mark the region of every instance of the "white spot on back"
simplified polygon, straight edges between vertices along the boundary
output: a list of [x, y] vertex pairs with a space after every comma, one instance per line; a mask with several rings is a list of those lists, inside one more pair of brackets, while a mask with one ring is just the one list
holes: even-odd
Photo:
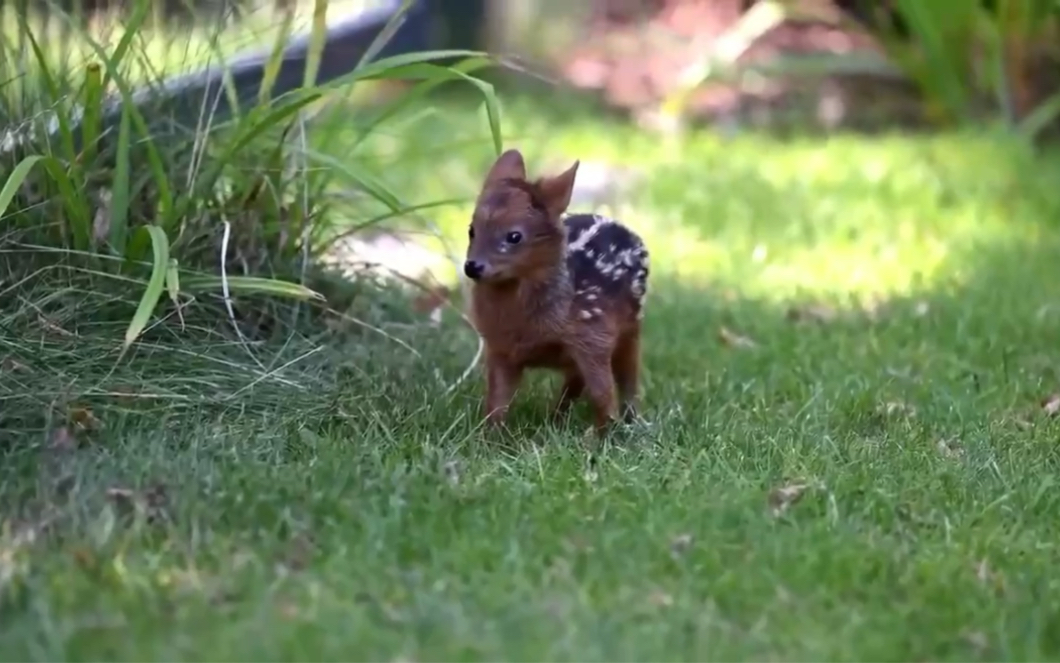
[[571, 253], [583, 251], [589, 242], [606, 226], [614, 222], [610, 219], [595, 215], [593, 216], [593, 224], [582, 232], [575, 240], [568, 245], [567, 250], [568, 254]]

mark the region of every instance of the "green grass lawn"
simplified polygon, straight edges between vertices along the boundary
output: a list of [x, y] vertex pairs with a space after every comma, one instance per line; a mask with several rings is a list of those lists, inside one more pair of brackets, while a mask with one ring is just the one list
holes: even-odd
[[[70, 316], [79, 344], [55, 334], [5, 338], [3, 380], [50, 408], [77, 393], [89, 393], [98, 429], [76, 445], [45, 431], [5, 451], [0, 467], [0, 658], [7, 660], [1040, 660], [1060, 656], [1058, 441], [1060, 425], [1040, 403], [1060, 387], [1060, 187], [1060, 159], [1033, 160], [989, 135], [777, 141], [748, 135], [727, 142], [703, 133], [674, 144], [572, 113], [560, 119], [527, 102], [509, 102], [504, 127], [510, 145], [526, 145], [532, 162], [607, 158], [646, 169], [645, 180], [615, 210], [646, 238], [654, 258], [644, 354], [645, 413], [653, 427], [625, 432], [597, 449], [586, 436], [587, 410], [557, 429], [544, 424], [554, 382], [536, 378], [521, 393], [507, 435], [487, 436], [477, 429], [482, 386], [476, 377], [446, 393], [473, 355], [476, 342], [454, 314], [433, 330], [398, 304], [370, 309], [391, 339], [363, 330], [324, 344], [312, 331], [281, 346], [245, 348], [219, 338], [220, 323], [190, 308], [183, 337], [175, 319], [157, 327], [113, 374], [102, 359], [124, 329]], [[386, 172], [391, 185], [424, 196], [467, 196], [491, 153], [479, 117], [443, 107], [397, 137], [377, 139], [375, 154], [409, 166]], [[442, 210], [434, 217], [459, 244], [469, 207]], [[46, 350], [63, 361], [33, 363]]]

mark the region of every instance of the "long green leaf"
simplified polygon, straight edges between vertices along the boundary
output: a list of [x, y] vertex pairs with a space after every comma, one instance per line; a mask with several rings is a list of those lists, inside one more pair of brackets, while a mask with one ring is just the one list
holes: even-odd
[[20, 161], [12, 171], [0, 192], [0, 218], [4, 215], [8, 207], [34, 165], [46, 157], [39, 156], [28, 156]]
[[[325, 301], [325, 297], [316, 291], [296, 283], [259, 277], [241, 276], [229, 276], [227, 278], [229, 290], [278, 296], [303, 300], [312, 300]], [[220, 277], [196, 275], [183, 278], [183, 284], [184, 290], [189, 292], [202, 291], [217, 291], [223, 289], [223, 281]]]
[[376, 78], [385, 77], [386, 71], [402, 66], [420, 63], [430, 63], [436, 60], [463, 58], [479, 58], [494, 59], [487, 53], [479, 51], [453, 49], [455, 50], [436, 50], [399, 54], [373, 61], [345, 75], [338, 77], [328, 84], [329, 86]]
[[145, 232], [149, 234], [153, 250], [153, 261], [150, 279], [135, 313], [127, 329], [122, 350], [122, 355], [139, 336], [146, 327], [160, 299], [166, 284], [166, 278], [170, 263], [168, 238], [160, 227], [152, 225], [143, 226], [136, 232]]

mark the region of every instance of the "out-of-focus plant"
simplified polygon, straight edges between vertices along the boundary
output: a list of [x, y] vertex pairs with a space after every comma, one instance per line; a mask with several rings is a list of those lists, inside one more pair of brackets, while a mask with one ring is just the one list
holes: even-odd
[[945, 3], [914, 0], [894, 0], [893, 10], [903, 21], [909, 33], [907, 39], [900, 36], [893, 24], [878, 19], [876, 35], [884, 46], [888, 55], [923, 92], [932, 116], [942, 122], [959, 123], [974, 119], [984, 111], [999, 114], [1009, 126], [1031, 136], [1055, 117], [1056, 111], [1042, 115], [1052, 104], [1035, 99], [1032, 77], [1035, 54], [1056, 40], [1060, 6], [1055, 0], [995, 0], [990, 7], [981, 0], [949, 0]]
[[803, 0], [758, 0], [733, 27], [720, 37], [680, 74], [677, 85], [661, 103], [661, 112], [673, 122], [680, 120], [689, 97], [696, 88], [711, 80], [737, 80], [746, 73], [817, 76], [841, 73], [898, 76], [911, 80], [924, 96], [927, 117], [941, 124], [958, 124], [982, 120], [984, 115], [1000, 116], [1010, 129], [1030, 139], [1060, 117], [1060, 89], [1053, 96], [1040, 94], [1032, 80], [1037, 58], [1051, 49], [1060, 64], [1060, 2], [1056, 0], [995, 0], [992, 4], [979, 0], [893, 0], [886, 11], [876, 3], [872, 32], [884, 49], [884, 61], [870, 53], [846, 53], [837, 55], [779, 56], [770, 62], [749, 66], [736, 66], [735, 61], [756, 39], [783, 22], [810, 18], [860, 30], [864, 28], [826, 3]]

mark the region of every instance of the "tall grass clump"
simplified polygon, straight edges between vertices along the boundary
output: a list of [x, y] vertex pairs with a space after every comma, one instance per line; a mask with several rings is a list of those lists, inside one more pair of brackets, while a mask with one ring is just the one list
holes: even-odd
[[[256, 405], [267, 408], [298, 395], [320, 393], [312, 382], [327, 376], [307, 370], [293, 376], [288, 368], [321, 352], [320, 313], [336, 314], [333, 282], [318, 267], [318, 258], [338, 233], [415, 216], [424, 204], [411, 205], [363, 157], [363, 146], [404, 110], [447, 81], [465, 82], [482, 91], [494, 147], [500, 149], [498, 106], [491, 87], [473, 76], [491, 61], [475, 52], [434, 51], [375, 58], [401, 18], [396, 15], [358, 64], [341, 78], [317, 85], [316, 74], [326, 34], [326, 0], [314, 4], [308, 61], [301, 86], [277, 94], [274, 87], [289, 29], [282, 29], [263, 61], [261, 86], [246, 104], [230, 86], [202, 99], [187, 113], [187, 100], [159, 94], [165, 80], [163, 69], [146, 62], [145, 21], [151, 12], [148, 0], [137, 0], [112, 45], [83, 34], [77, 36], [94, 56], [79, 64], [55, 56], [23, 18], [17, 23], [28, 60], [5, 54], [0, 91], [0, 307], [0, 436], [7, 439], [48, 431], [109, 406], [129, 415], [151, 404], [174, 412], [173, 405], [233, 407], [234, 397], [254, 391]], [[356, 122], [327, 121], [351, 110], [345, 98], [350, 89], [372, 80], [410, 80], [405, 92]], [[220, 113], [219, 94], [227, 94], [232, 112]]]
[[1042, 87], [1056, 85], [1055, 76], [1042, 82], [1042, 67], [1054, 68], [1060, 59], [1056, 44], [1060, 29], [1060, 5], [1053, 0], [999, 0], [987, 3], [980, 0], [956, 0], [944, 4], [899, 0], [892, 4], [896, 17], [905, 24], [909, 36], [901, 36], [896, 21], [876, 21], [876, 33], [891, 60], [920, 88], [935, 119], [945, 123], [966, 123], [980, 119], [984, 114], [998, 119], [1007, 130], [1032, 140], [1060, 116], [1060, 90]]

